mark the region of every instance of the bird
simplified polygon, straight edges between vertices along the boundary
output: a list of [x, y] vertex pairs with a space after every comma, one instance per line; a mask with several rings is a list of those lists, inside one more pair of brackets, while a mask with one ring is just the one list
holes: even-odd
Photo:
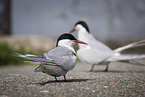
[[128, 54], [122, 54], [121, 52], [127, 49], [133, 48], [135, 47], [144, 46], [145, 44], [145, 40], [137, 41], [139, 42], [134, 42], [124, 46], [118, 48], [113, 50], [109, 47], [103, 43], [95, 39], [93, 35], [91, 34], [88, 26], [86, 22], [84, 21], [79, 21], [74, 25], [73, 29], [70, 31], [71, 35], [74, 31], [77, 31], [77, 38], [83, 41], [89, 45], [84, 45], [78, 44], [79, 48], [77, 52], [77, 55], [80, 60], [84, 63], [86, 63], [92, 65], [91, 69], [88, 71], [92, 72], [94, 68], [95, 65], [106, 65], [106, 67], [104, 71], [108, 71], [109, 66], [108, 66], [110, 62], [116, 61], [130, 63], [136, 65], [145, 65], [133, 60], [136, 59], [140, 59], [145, 58], [145, 54], [138, 55], [136, 54], [132, 55]]
[[31, 60], [32, 61], [25, 61], [28, 62], [36, 64], [41, 64], [33, 71], [36, 72], [42, 72], [54, 77], [57, 82], [57, 77], [63, 76], [64, 77], [64, 81], [67, 81], [66, 76], [65, 76], [67, 72], [71, 70], [75, 67], [77, 59], [75, 51], [73, 47], [74, 43], [79, 43], [87, 45], [85, 42], [78, 40], [72, 35], [68, 33], [65, 33], [60, 36], [59, 37], [57, 40], [56, 47], [48, 52], [43, 54], [45, 55], [43, 56], [39, 56], [28, 54], [15, 53], [14, 56], [15, 56]]

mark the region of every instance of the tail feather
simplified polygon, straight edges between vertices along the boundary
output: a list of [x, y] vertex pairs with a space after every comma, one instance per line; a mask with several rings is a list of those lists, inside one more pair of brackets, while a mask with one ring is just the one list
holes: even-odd
[[132, 65], [136, 65], [145, 66], [145, 64], [143, 64], [134, 60], [129, 60], [125, 61], [119, 61], [122, 62], [132, 64]]
[[27, 61], [23, 61], [26, 62], [34, 64], [48, 64], [44, 62], [39, 62]]
[[128, 60], [141, 59], [145, 58], [145, 54], [140, 55], [138, 54], [121, 54], [119, 55], [113, 56], [108, 59], [108, 61], [119, 61]]
[[37, 67], [34, 71], [35, 72], [41, 72], [42, 70], [41, 65]]
[[29, 61], [25, 61], [23, 62], [28, 62], [33, 64], [37, 64], [48, 65], [57, 66], [61, 66], [56, 64], [57, 63], [51, 62], [44, 62], [36, 61], [38, 62]]
[[[54, 62], [55, 61], [49, 58], [50, 59], [45, 59], [47, 58], [43, 56], [39, 56], [28, 54], [15, 53], [15, 55], [13, 56], [15, 56], [27, 59], [32, 60], [30, 61], [25, 61], [23, 62], [28, 62], [33, 64], [37, 64], [50, 65], [59, 66], [62, 64], [58, 64]], [[33, 63], [33, 61], [34, 61], [34, 62]]]
[[142, 46], [144, 46], [145, 44], [145, 40], [140, 40], [142, 41], [134, 42], [129, 44], [118, 48], [114, 50], [114, 51], [119, 53], [123, 51], [128, 49], [137, 47]]
[[14, 53], [16, 54], [12, 54], [15, 56], [27, 59], [34, 61], [45, 62], [51, 62], [53, 61], [49, 59], [45, 59], [47, 58], [43, 56], [39, 56], [28, 54]]

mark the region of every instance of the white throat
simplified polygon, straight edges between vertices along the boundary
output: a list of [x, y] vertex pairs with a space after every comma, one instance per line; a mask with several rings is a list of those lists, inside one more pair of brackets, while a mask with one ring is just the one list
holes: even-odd
[[64, 40], [60, 40], [58, 43], [58, 46], [62, 46], [67, 48], [71, 50], [75, 53], [75, 51], [73, 47], [73, 41], [66, 39], [62, 39]]
[[[83, 26], [80, 25], [79, 24], [76, 28], [78, 35], [78, 39], [87, 43], [88, 44], [90, 43], [90, 39], [91, 33], [90, 35], [87, 31]], [[85, 45], [79, 44], [79, 47], [82, 48], [88, 47], [89, 45]]]
[[80, 25], [75, 26], [77, 27], [75, 28], [78, 33], [78, 39], [83, 41], [86, 42], [90, 42], [88, 41], [89, 39], [90, 33], [88, 33], [88, 32], [83, 26], [79, 24]]

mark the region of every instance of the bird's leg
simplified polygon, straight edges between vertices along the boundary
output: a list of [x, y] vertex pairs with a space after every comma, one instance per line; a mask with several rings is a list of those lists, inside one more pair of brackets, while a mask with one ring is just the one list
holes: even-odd
[[109, 65], [108, 67], [109, 63], [106, 64], [106, 69], [103, 71], [108, 71]]
[[64, 77], [64, 81], [66, 81], [67, 83], [68, 79], [67, 81], [65, 74]]
[[67, 81], [66, 78], [65, 74], [64, 77], [64, 81]]
[[64, 81], [67, 82], [71, 82], [71, 81], [66, 79], [66, 76], [64, 74]]
[[88, 71], [92, 72], [93, 71], [94, 65], [92, 65], [91, 69]]
[[57, 78], [58, 77], [55, 77], [56, 83], [58, 81]]

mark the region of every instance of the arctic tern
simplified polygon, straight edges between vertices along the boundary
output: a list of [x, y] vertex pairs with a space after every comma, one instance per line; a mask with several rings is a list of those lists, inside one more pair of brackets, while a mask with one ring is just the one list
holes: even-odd
[[34, 71], [37, 72], [42, 72], [52, 76], [56, 78], [55, 79], [57, 82], [57, 77], [62, 76], [64, 76], [64, 81], [67, 81], [65, 76], [68, 71], [73, 69], [75, 67], [77, 59], [74, 48], [73, 47], [74, 42], [77, 43], [86, 44], [85, 42], [78, 40], [72, 35], [68, 33], [64, 33], [66, 34], [63, 34], [59, 37], [57, 41], [56, 48], [53, 49], [46, 53], [44, 53], [44, 56], [38, 56], [29, 54], [25, 54], [15, 53], [15, 55], [13, 56], [15, 56], [31, 60], [32, 61], [26, 61], [28, 62], [36, 64], [40, 64], [41, 65], [37, 67]]
[[135, 47], [144, 46], [145, 44], [145, 40], [143, 40], [126, 45], [118, 48], [114, 50], [113, 50], [103, 43], [95, 39], [93, 35], [91, 34], [88, 26], [86, 22], [82, 21], [80, 21], [75, 24], [73, 29], [69, 32], [71, 33], [75, 31], [77, 31], [78, 37], [78, 39], [83, 41], [89, 45], [84, 45], [78, 44], [79, 46], [79, 50], [78, 48], [77, 54], [78, 58], [83, 62], [89, 64], [93, 65], [92, 66], [90, 70], [91, 71], [93, 71], [94, 66], [97, 65], [106, 65], [106, 69], [103, 71], [107, 71], [108, 69], [108, 64], [111, 62], [116, 61], [125, 62], [138, 65], [145, 65], [135, 61], [134, 59], [138, 59], [145, 58], [145, 54], [141, 55], [136, 55], [122, 54], [121, 52], [127, 49], [133, 48]]

